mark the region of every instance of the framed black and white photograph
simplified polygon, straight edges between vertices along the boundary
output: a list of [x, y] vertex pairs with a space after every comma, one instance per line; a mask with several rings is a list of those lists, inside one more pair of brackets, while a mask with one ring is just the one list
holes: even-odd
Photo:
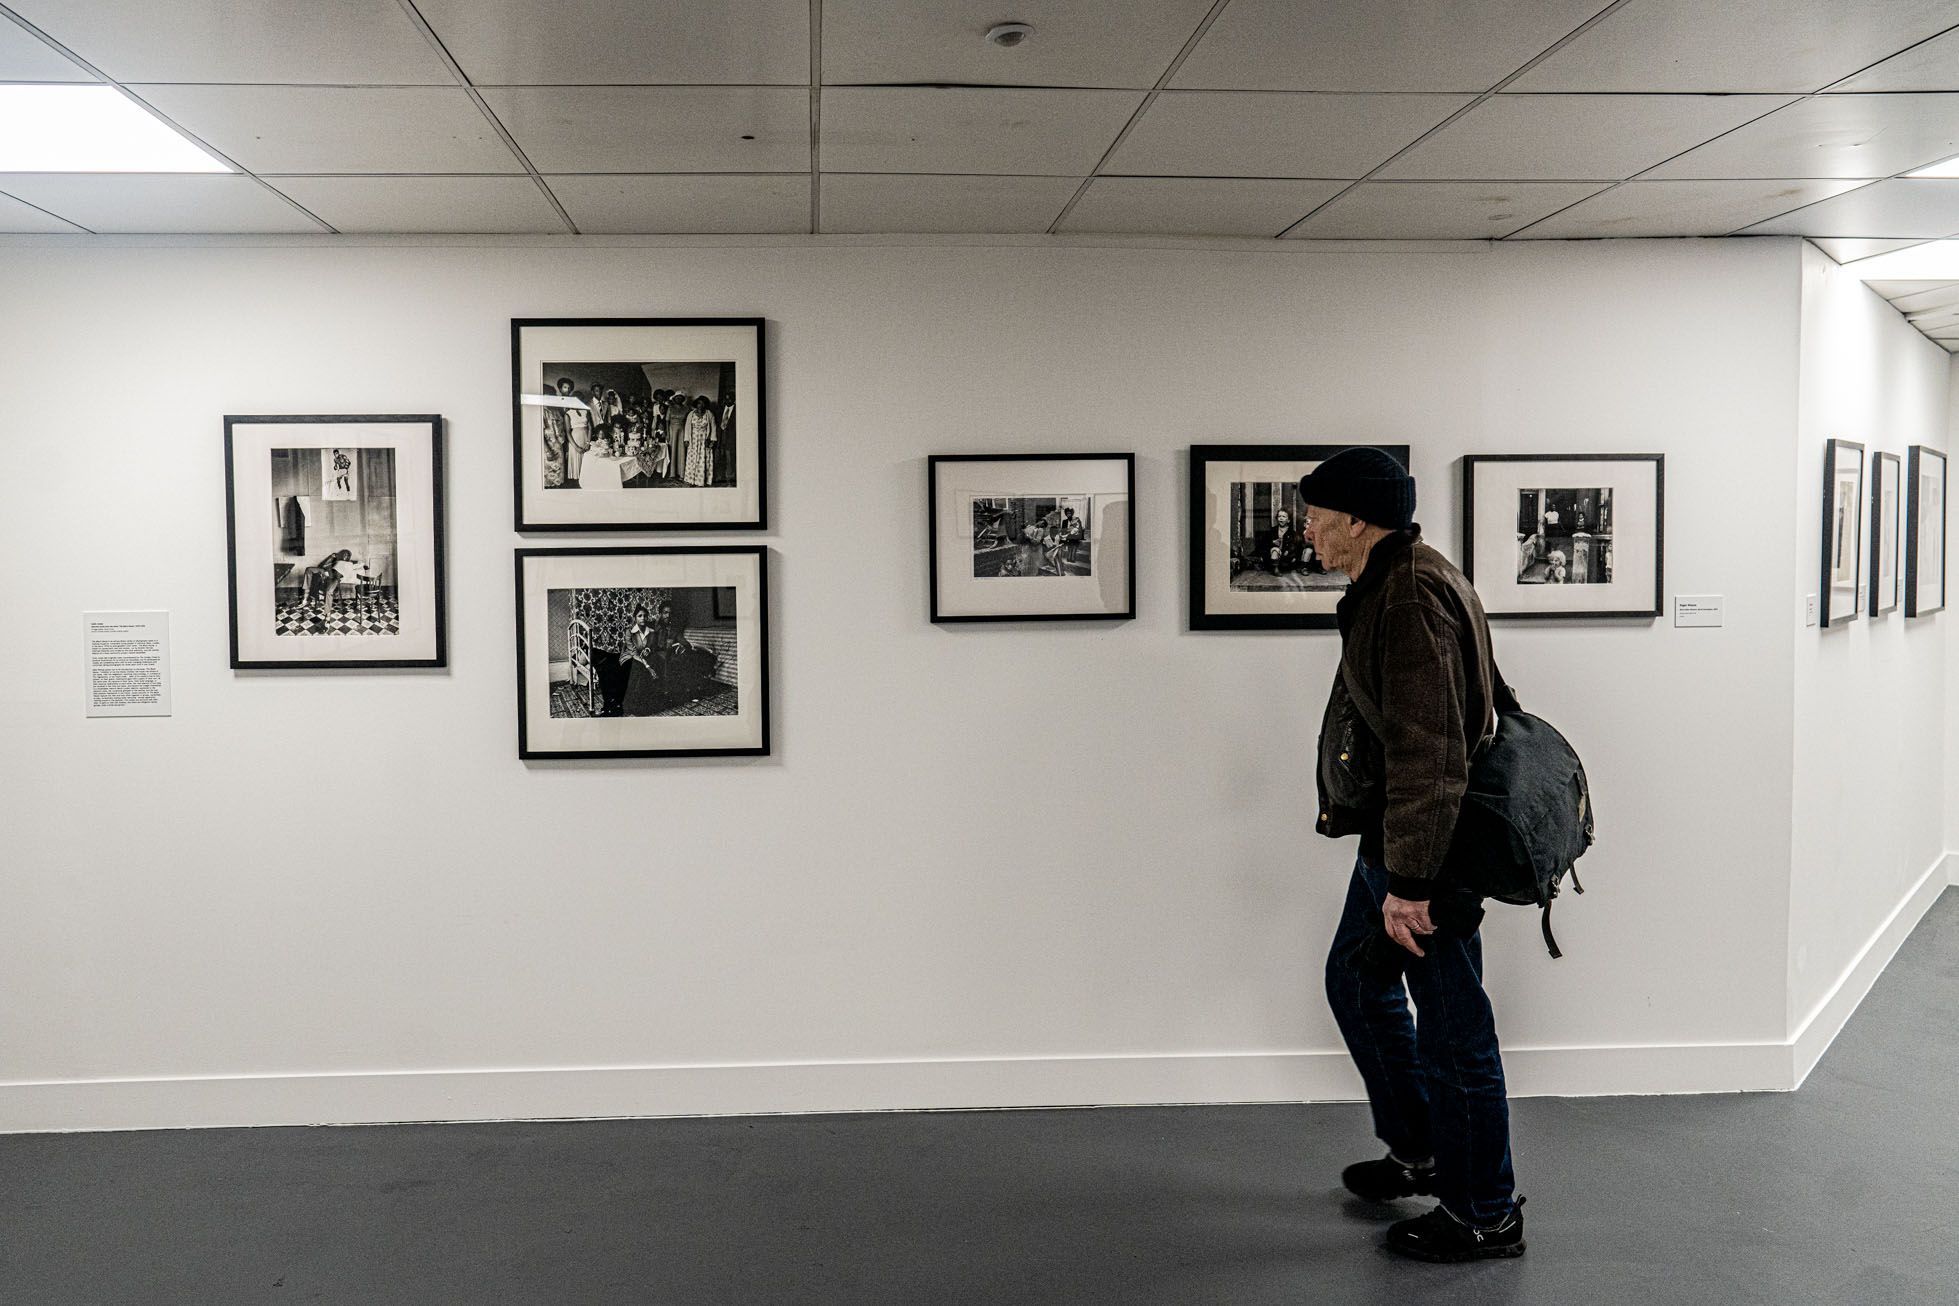
[[1561, 454], [1468, 455], [1463, 458], [1463, 567], [1492, 619], [1652, 619], [1662, 614], [1664, 583], [1664, 455], [1655, 454]]
[[1862, 519], [1864, 504], [1864, 446], [1854, 442], [1834, 439], [1826, 442], [1823, 500], [1819, 625], [1826, 629], [1859, 619], [1865, 599], [1862, 547]]
[[764, 320], [759, 318], [666, 318], [662, 319], [517, 319], [512, 322], [514, 464], [517, 531], [582, 531], [760, 529], [766, 526]]
[[1873, 617], [1887, 615], [1899, 606], [1901, 589], [1900, 522], [1902, 502], [1901, 460], [1897, 454], [1874, 453], [1871, 495], [1871, 549], [1869, 587], [1869, 612]]
[[767, 552], [763, 546], [518, 549], [516, 563], [519, 757], [526, 759], [738, 755], [769, 753], [769, 706]]
[[233, 669], [331, 669], [353, 667], [440, 667], [446, 665], [442, 420], [439, 416], [236, 415], [224, 417], [229, 562], [230, 664]]
[[[1320, 561], [1304, 537], [1305, 512], [1298, 495], [1298, 480], [1346, 445], [1203, 445], [1191, 447], [1189, 474], [1189, 626], [1191, 630], [1335, 628], [1335, 608], [1350, 579]], [[1378, 446], [1407, 468], [1409, 453], [1406, 445]]]
[[1134, 616], [1134, 454], [935, 455], [928, 459], [930, 613], [932, 622], [1126, 619]]
[[1946, 551], [1946, 456], [1940, 450], [1914, 445], [1908, 448], [1906, 475], [1905, 567], [1904, 572], [1905, 616], [1910, 617], [1928, 616], [1945, 607]]

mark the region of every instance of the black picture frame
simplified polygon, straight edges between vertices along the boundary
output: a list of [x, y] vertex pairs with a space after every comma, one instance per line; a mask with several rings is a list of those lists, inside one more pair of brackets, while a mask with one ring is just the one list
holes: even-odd
[[[1946, 528], [1950, 518], [1947, 509], [1947, 458], [1945, 452], [1925, 446], [1911, 445], [1907, 450], [1906, 523], [1904, 537], [1904, 589], [1905, 617], [1910, 618], [1928, 616], [1943, 610], [1946, 599]], [[1922, 477], [1935, 471], [1939, 489], [1939, 501], [1935, 509], [1938, 519], [1938, 556], [1928, 564], [1921, 551], [1922, 519], [1934, 511], [1922, 502]], [[1929, 565], [1936, 567], [1937, 603], [1928, 605], [1920, 602], [1921, 576]]]
[[[1819, 627], [1830, 630], [1860, 619], [1868, 595], [1860, 592], [1867, 581], [1863, 557], [1863, 519], [1866, 497], [1866, 451], [1863, 443], [1837, 439], [1826, 440], [1821, 501], [1820, 538]], [[1845, 457], [1855, 455], [1856, 484], [1845, 493], [1841, 474]], [[1858, 551], [1845, 565], [1840, 551], [1847, 546]], [[1844, 595], [1841, 577], [1849, 577], [1849, 593]]]
[[[1190, 631], [1309, 630], [1336, 630], [1338, 621], [1333, 609], [1345, 586], [1321, 590], [1323, 611], [1217, 612], [1207, 606], [1207, 581], [1212, 560], [1206, 526], [1210, 496], [1208, 475], [1211, 464], [1221, 462], [1278, 462], [1316, 464], [1353, 445], [1286, 443], [1262, 444], [1194, 444], [1189, 451], [1187, 513], [1188, 556], [1189, 560], [1187, 625]], [[1395, 457], [1405, 469], [1409, 467], [1409, 445], [1370, 445]], [[1227, 578], [1234, 574], [1231, 559], [1219, 554]], [[1272, 590], [1275, 600], [1289, 591]]]
[[[760, 757], [772, 754], [769, 575], [771, 558], [769, 546], [758, 545], [687, 545], [599, 546], [564, 548], [521, 548], [514, 550], [517, 740], [520, 761], [730, 757]], [[738, 556], [755, 559], [758, 621], [754, 646], [757, 657], [757, 719], [759, 742], [753, 746], [589, 749], [555, 749], [534, 747], [526, 701], [531, 655], [526, 636], [526, 562], [532, 558], [627, 557]]]
[[[447, 664], [445, 479], [444, 470], [444, 420], [439, 414], [227, 414], [222, 417], [225, 485], [229, 667], [234, 670], [348, 670], [445, 668]], [[309, 427], [345, 424], [427, 426], [431, 492], [428, 546], [433, 569], [432, 608], [433, 653], [425, 657], [257, 658], [243, 656], [240, 628], [239, 519], [236, 432], [240, 426], [286, 425]]]
[[[1665, 573], [1665, 455], [1657, 453], [1617, 453], [1558, 452], [1517, 454], [1471, 454], [1461, 457], [1462, 498], [1461, 539], [1462, 570], [1484, 600], [1489, 621], [1536, 621], [1655, 620], [1664, 614]], [[1520, 610], [1506, 607], [1494, 598], [1489, 575], [1478, 580], [1477, 515], [1477, 480], [1479, 469], [1501, 465], [1553, 463], [1650, 464], [1652, 469], [1652, 582], [1649, 601], [1633, 608]], [[1510, 549], [1498, 555], [1513, 578], [1519, 568], [1517, 540], [1510, 538], [1505, 541]], [[1636, 600], [1646, 594], [1644, 585], [1626, 595]], [[1488, 540], [1480, 553], [1486, 561], [1493, 550]]]
[[[1870, 506], [1871, 522], [1868, 565], [1869, 615], [1875, 618], [1886, 615], [1899, 608], [1903, 584], [1903, 568], [1901, 522], [1903, 516], [1900, 489], [1902, 459], [1895, 453], [1875, 452], [1871, 460]], [[1888, 522], [1893, 538], [1892, 581], [1888, 596], [1884, 591], [1882, 568], [1887, 520], [1884, 510], [1884, 493], [1887, 467], [1892, 478], [1893, 494]]]
[[[518, 533], [704, 531], [763, 531], [768, 525], [768, 442], [767, 318], [751, 316], [720, 317], [544, 317], [511, 319], [511, 394], [514, 528]], [[556, 521], [543, 519], [533, 509], [525, 474], [524, 375], [524, 334], [528, 329], [661, 330], [728, 328], [752, 333], [754, 398], [738, 408], [754, 424], [755, 440], [753, 476], [755, 491], [753, 515], [705, 520], [609, 518], [598, 521]], [[633, 490], [637, 494], [662, 494], [664, 490]]]
[[[927, 465], [929, 614], [932, 623], [941, 625], [996, 622], [1111, 621], [1134, 619], [1136, 611], [1136, 455], [1132, 452], [1042, 452], [1038, 453], [970, 453], [929, 455]], [[941, 587], [941, 526], [945, 519], [940, 503], [941, 467], [986, 463], [1057, 464], [1065, 462], [1120, 464], [1123, 470], [1121, 559], [1125, 571], [1123, 600], [1119, 609], [1071, 609], [1063, 611], [1009, 611], [985, 613], [954, 613], [943, 610]], [[1099, 532], [1101, 525], [1092, 523], [1091, 532]]]

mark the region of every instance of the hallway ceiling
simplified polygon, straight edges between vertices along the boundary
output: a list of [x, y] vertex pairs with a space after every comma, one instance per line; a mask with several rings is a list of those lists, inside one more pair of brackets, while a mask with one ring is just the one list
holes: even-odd
[[[237, 168], [235, 175], [0, 173], [0, 232], [1097, 233], [1302, 239], [1533, 239], [1760, 234], [1811, 236], [1841, 260], [1959, 233], [1959, 179], [1903, 175], [1959, 153], [1959, 8], [1944, 0], [933, 0], [0, 0], [0, 82], [109, 82]], [[982, 34], [1007, 17], [1035, 25], [1018, 48], [988, 45]]]

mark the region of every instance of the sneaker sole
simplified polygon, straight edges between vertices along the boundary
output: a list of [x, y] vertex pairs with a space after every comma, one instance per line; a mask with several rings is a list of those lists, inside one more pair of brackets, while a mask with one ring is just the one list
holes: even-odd
[[1509, 1259], [1523, 1256], [1527, 1246], [1526, 1242], [1520, 1241], [1513, 1245], [1482, 1248], [1457, 1252], [1446, 1252], [1410, 1248], [1391, 1243], [1382, 1244], [1389, 1250], [1397, 1254], [1430, 1263], [1461, 1263], [1486, 1259]]

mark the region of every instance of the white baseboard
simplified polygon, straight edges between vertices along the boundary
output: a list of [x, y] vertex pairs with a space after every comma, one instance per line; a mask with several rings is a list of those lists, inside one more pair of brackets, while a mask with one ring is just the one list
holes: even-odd
[[[1361, 1082], [1344, 1050], [1272, 1052], [431, 1071], [0, 1083], [0, 1133], [448, 1121], [1327, 1101], [1359, 1099]], [[1788, 1091], [1807, 1076], [1911, 931], [1949, 883], [1959, 883], [1959, 853], [1932, 867], [1876, 933], [1830, 993], [1787, 1041], [1665, 1046], [1505, 1048], [1504, 1058], [1511, 1094], [1518, 1097]]]
[[1874, 934], [1833, 987], [1796, 1028], [1789, 1042], [1792, 1086], [1800, 1088], [1915, 927], [1948, 886], [1959, 883], [1959, 854], [1949, 853], [1932, 865]]

